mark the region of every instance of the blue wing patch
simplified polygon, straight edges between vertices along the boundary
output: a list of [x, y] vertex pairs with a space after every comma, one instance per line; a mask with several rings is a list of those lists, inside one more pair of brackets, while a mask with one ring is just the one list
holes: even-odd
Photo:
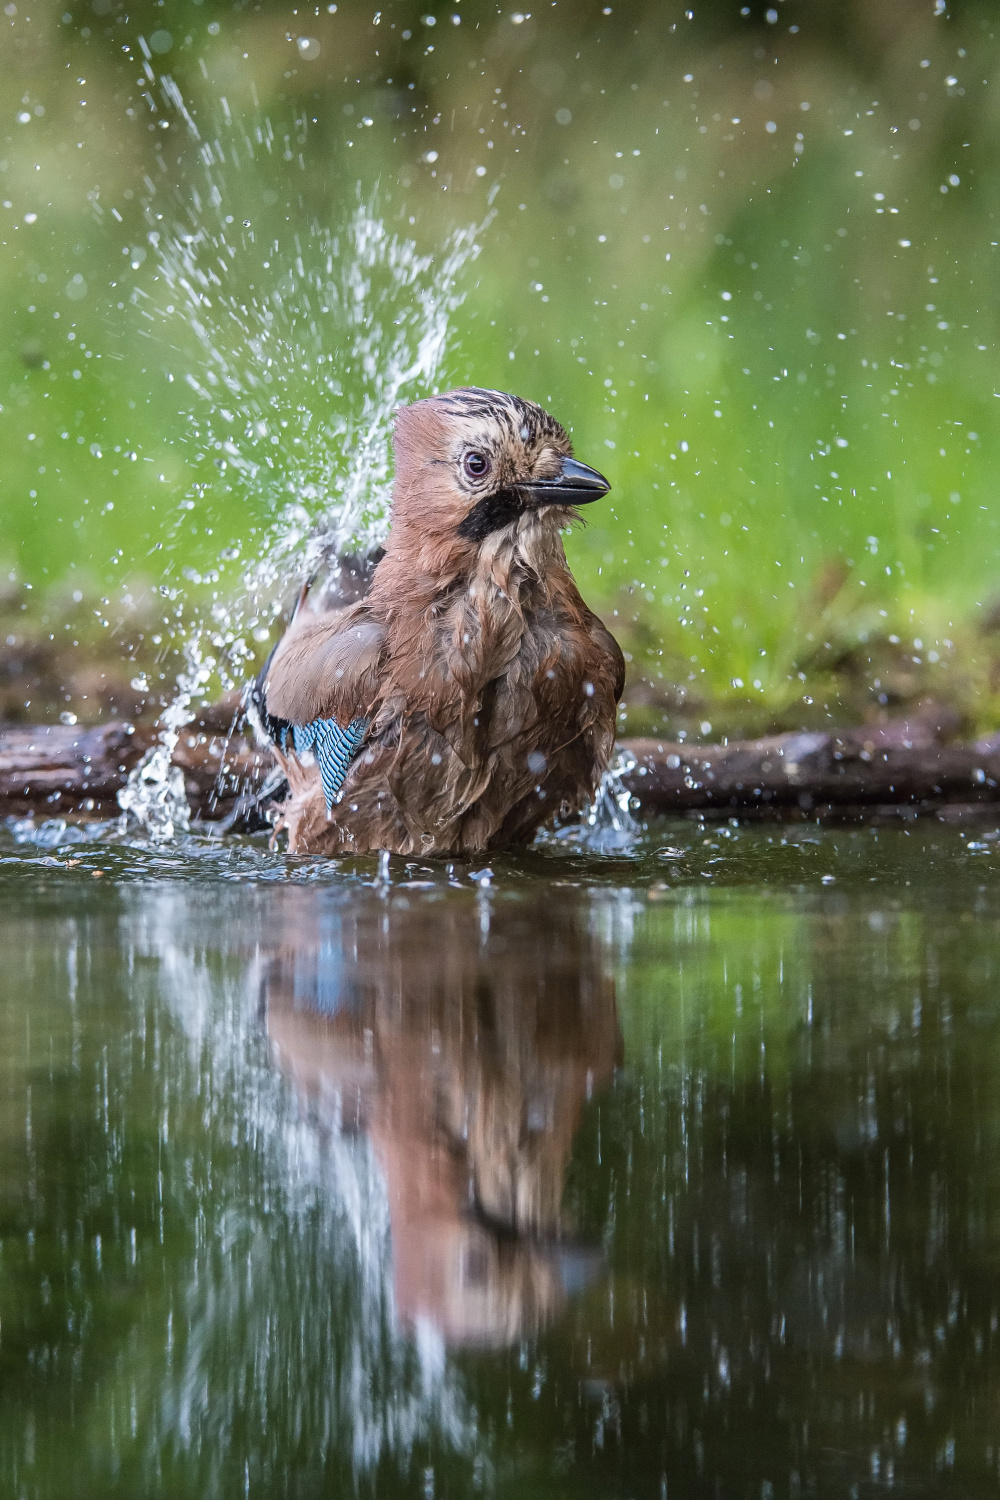
[[[306, 726], [290, 726], [294, 748], [297, 754], [312, 750], [318, 764], [328, 813], [341, 798], [343, 785], [350, 765], [363, 744], [369, 725], [368, 718], [356, 718], [345, 728], [332, 719], [319, 719]], [[287, 742], [287, 730], [283, 738]]]

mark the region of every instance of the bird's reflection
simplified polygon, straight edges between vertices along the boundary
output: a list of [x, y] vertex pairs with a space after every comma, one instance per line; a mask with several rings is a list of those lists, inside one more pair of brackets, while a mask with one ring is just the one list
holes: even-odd
[[390, 1207], [396, 1310], [404, 1326], [431, 1325], [448, 1344], [502, 1345], [535, 1332], [601, 1267], [598, 1251], [577, 1241], [561, 1202], [573, 1139], [586, 1099], [608, 1082], [622, 1051], [613, 984], [599, 938], [588, 931], [585, 910], [549, 911], [517, 902], [489, 908], [470, 894], [427, 900], [421, 892], [332, 909], [307, 903], [282, 943], [264, 960], [263, 981], [267, 1029], [278, 1062], [319, 1129], [367, 1132], [385, 1177]]

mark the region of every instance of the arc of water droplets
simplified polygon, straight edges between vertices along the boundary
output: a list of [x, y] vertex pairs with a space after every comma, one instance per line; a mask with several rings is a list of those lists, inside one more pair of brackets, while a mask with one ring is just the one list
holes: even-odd
[[[170, 763], [174, 748], [195, 704], [216, 679], [229, 688], [242, 681], [258, 641], [295, 582], [334, 562], [343, 550], [367, 552], [382, 542], [388, 528], [391, 424], [398, 404], [437, 390], [454, 314], [464, 299], [461, 276], [479, 252], [479, 237], [489, 221], [456, 230], [437, 255], [421, 254], [413, 240], [391, 232], [372, 202], [360, 201], [340, 232], [315, 224], [308, 234], [259, 245], [251, 224], [226, 211], [236, 203], [227, 176], [234, 161], [251, 167], [259, 155], [275, 155], [278, 144], [268, 121], [251, 130], [234, 124], [225, 140], [204, 141], [173, 80], [164, 79], [163, 94], [197, 144], [198, 163], [185, 208], [175, 208], [173, 227], [162, 229], [163, 213], [149, 205], [150, 240], [159, 266], [160, 299], [151, 310], [162, 331], [180, 340], [189, 365], [184, 379], [196, 398], [189, 416], [195, 468], [242, 495], [251, 518], [249, 534], [256, 556], [242, 561], [243, 542], [226, 549], [208, 574], [181, 568], [190, 585], [215, 585], [213, 601], [203, 616], [185, 619], [182, 600], [177, 621], [185, 661], [172, 701], [160, 720], [159, 742], [132, 773], [119, 801], [155, 838], [168, 839], [189, 825], [182, 777]], [[170, 541], [178, 548], [181, 522], [211, 491], [201, 478], [183, 502]]]

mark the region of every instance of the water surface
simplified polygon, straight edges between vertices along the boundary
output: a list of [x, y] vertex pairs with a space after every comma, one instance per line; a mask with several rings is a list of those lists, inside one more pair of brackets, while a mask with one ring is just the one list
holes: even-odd
[[603, 857], [553, 844], [483, 868], [393, 862], [386, 884], [372, 862], [285, 861], [254, 841], [182, 842], [166, 851], [12, 825], [0, 838], [0, 1132], [0, 1492], [14, 1496], [377, 1495], [728, 1496], [995, 1494], [998, 1480], [1000, 1011], [994, 977], [1000, 906], [995, 830], [923, 823], [886, 830], [653, 824], [633, 849]]

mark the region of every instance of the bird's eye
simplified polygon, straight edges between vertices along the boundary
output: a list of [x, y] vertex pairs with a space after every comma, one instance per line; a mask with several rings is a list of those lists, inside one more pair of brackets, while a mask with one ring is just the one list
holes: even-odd
[[467, 475], [473, 479], [481, 479], [489, 470], [491, 464], [485, 455], [477, 451], [471, 451], [464, 456], [464, 468]]

